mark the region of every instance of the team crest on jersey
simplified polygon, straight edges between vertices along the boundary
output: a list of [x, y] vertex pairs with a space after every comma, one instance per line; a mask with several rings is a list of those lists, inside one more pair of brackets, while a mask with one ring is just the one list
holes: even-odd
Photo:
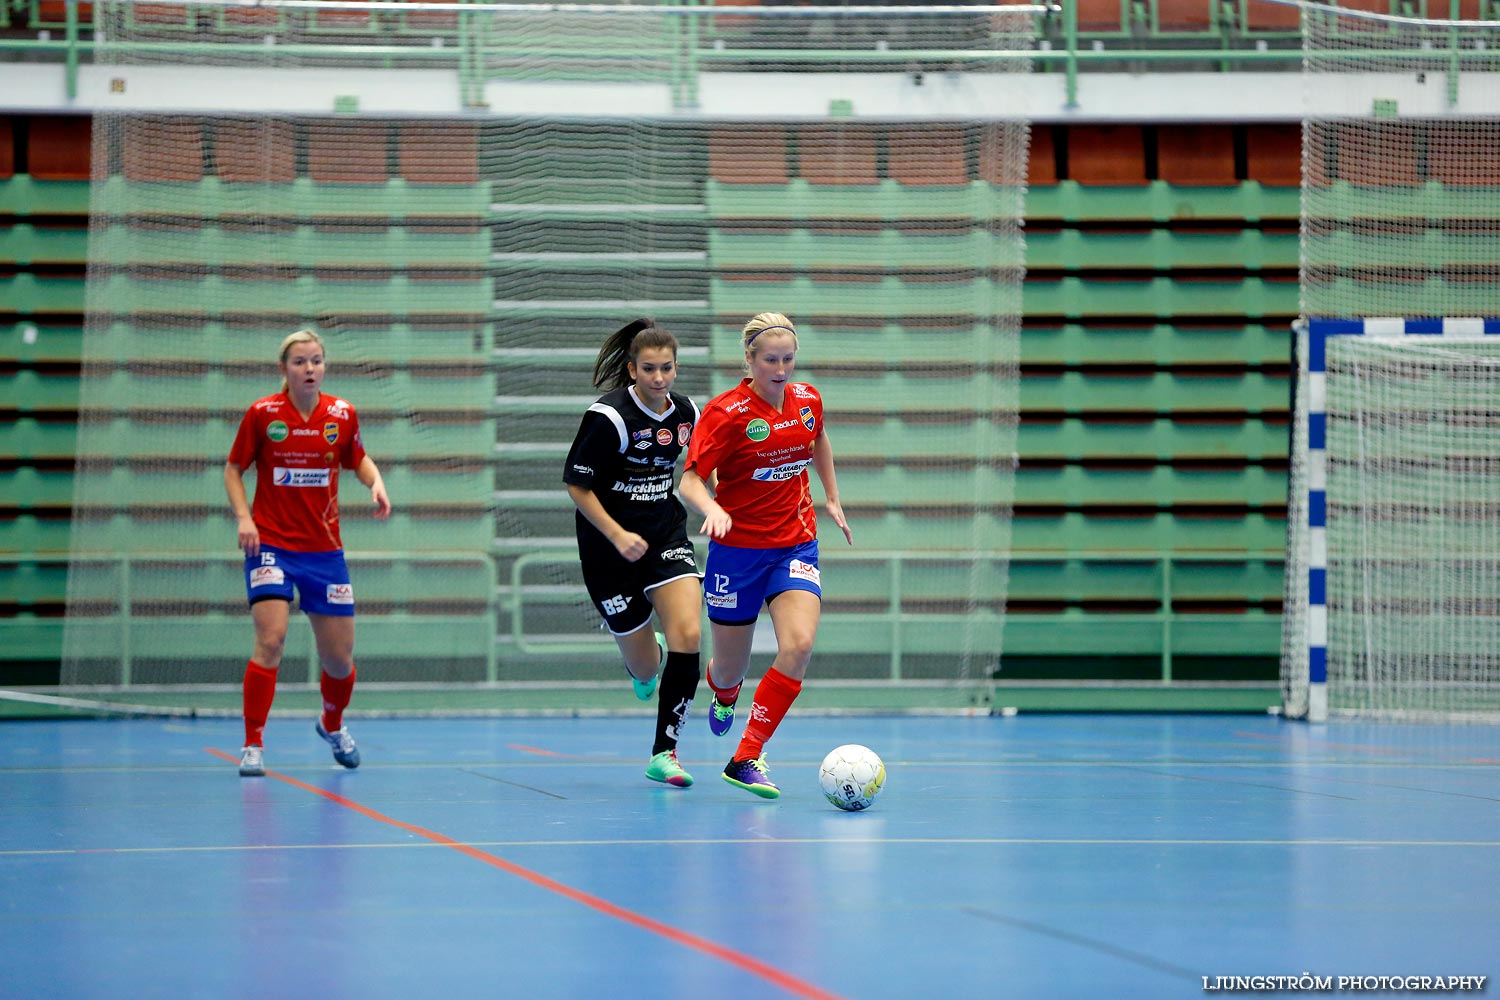
[[691, 423], [680, 423], [677, 427], [677, 433], [676, 437], [678, 445], [684, 447], [688, 445], [691, 437], [692, 427]]
[[808, 406], [804, 406], [799, 409], [799, 416], [804, 426], [810, 431], [815, 430], [815, 419], [812, 412], [812, 408]]
[[323, 432], [323, 438], [330, 444], [334, 444], [338, 441], [339, 435], [339, 425], [335, 422], [330, 421], [324, 423]]

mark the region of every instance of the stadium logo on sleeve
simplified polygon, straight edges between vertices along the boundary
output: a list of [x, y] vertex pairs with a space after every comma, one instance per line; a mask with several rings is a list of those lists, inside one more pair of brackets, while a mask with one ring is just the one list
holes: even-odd
[[280, 442], [285, 440], [289, 435], [289, 430], [288, 426], [284, 421], [276, 420], [267, 425], [266, 432], [268, 438], [274, 442]]
[[324, 423], [323, 432], [323, 438], [330, 444], [335, 444], [339, 438], [339, 425], [335, 422], [330, 421]]
[[804, 426], [810, 431], [815, 430], [815, 419], [810, 406], [804, 406], [799, 409], [799, 416]]
[[747, 438], [756, 442], [764, 441], [770, 435], [771, 429], [767, 421], [761, 418], [755, 418], [747, 423], [745, 430]]

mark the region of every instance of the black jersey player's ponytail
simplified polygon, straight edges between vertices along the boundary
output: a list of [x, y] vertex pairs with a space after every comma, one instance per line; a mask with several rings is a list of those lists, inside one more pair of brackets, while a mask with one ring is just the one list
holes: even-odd
[[629, 323], [614, 333], [606, 340], [599, 353], [594, 366], [593, 383], [596, 387], [611, 389], [621, 388], [633, 383], [628, 368], [643, 348], [669, 348], [675, 361], [679, 346], [676, 337], [665, 329], [657, 327], [650, 318], [640, 318]]

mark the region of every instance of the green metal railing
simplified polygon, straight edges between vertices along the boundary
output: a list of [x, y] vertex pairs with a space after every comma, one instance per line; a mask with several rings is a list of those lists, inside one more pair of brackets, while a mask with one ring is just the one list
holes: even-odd
[[[851, 16], [860, 11], [897, 13], [907, 8], [716, 8], [699, 0], [674, 0], [652, 7], [593, 4], [521, 4], [368, 2], [347, 4], [341, 9], [369, 13], [369, 22], [356, 31], [321, 36], [304, 21], [315, 16], [316, 5], [277, 7], [277, 0], [253, 8], [259, 12], [277, 11], [276, 20], [254, 30], [286, 35], [271, 46], [244, 26], [221, 26], [199, 38], [192, 35], [194, 18], [179, 37], [145, 41], [86, 37], [93, 25], [81, 18], [79, 0], [41, 0], [0, 0], [12, 5], [11, 21], [43, 32], [62, 28], [63, 38], [0, 38], [0, 50], [61, 60], [65, 67], [65, 97], [77, 97], [79, 66], [105, 51], [121, 57], [176, 57], [189, 64], [212, 64], [216, 55], [235, 58], [260, 57], [385, 68], [409, 65], [449, 67], [457, 74], [465, 106], [481, 108], [485, 81], [524, 71], [531, 78], [549, 73], [563, 79], [666, 79], [676, 107], [694, 107], [702, 74], [720, 71], [833, 67], [900, 72], [1028, 61], [1039, 71], [1064, 73], [1068, 104], [1077, 104], [1079, 72], [1097, 68], [1217, 70], [1300, 66], [1303, 55], [1300, 31], [1255, 28], [1249, 4], [1285, 3], [1291, 0], [1205, 0], [1201, 31], [1164, 26], [1155, 2], [1122, 3], [1120, 26], [1104, 30], [1080, 28], [1076, 3], [1031, 5], [1037, 15], [1031, 46], [1018, 49], [831, 45], [827, 47], [774, 46], [717, 24], [724, 19]], [[654, 15], [662, 23], [645, 52], [629, 59], [577, 33], [548, 38], [502, 29], [526, 17], [558, 14], [570, 7], [612, 17]], [[1449, 100], [1457, 100], [1459, 74], [1466, 66], [1495, 63], [1493, 47], [1465, 47], [1458, 28], [1442, 28], [1433, 48], [1362, 48], [1358, 53], [1326, 52], [1319, 57], [1426, 61], [1445, 74]], [[1461, 0], [1388, 0], [1392, 33], [1411, 21], [1398, 15], [1443, 13], [1457, 21]], [[189, 0], [184, 9], [236, 9], [248, 0]], [[451, 12], [451, 24], [408, 23], [408, 16]], [[1500, 15], [1500, 1], [1486, 0], [1481, 12]], [[977, 16], [1000, 6], [968, 8]], [[1308, 4], [1308, 10], [1326, 12], [1328, 5]], [[101, 13], [123, 5], [95, 4]], [[926, 5], [925, 13], [936, 13], [941, 5]]]
[[[822, 632], [841, 626], [842, 638], [820, 637], [820, 647], [828, 652], [886, 654], [887, 673], [883, 680], [902, 681], [904, 657], [929, 651], [913, 633], [962, 635], [967, 630], [977, 649], [992, 648], [998, 660], [1004, 629], [1040, 625], [1048, 628], [1099, 629], [1112, 642], [1112, 633], [1126, 626], [1143, 626], [1156, 631], [1161, 683], [1172, 684], [1177, 631], [1186, 625], [1221, 629], [1227, 633], [1255, 622], [1243, 614], [1214, 615], [1173, 611], [1179, 592], [1175, 570], [1188, 563], [1283, 565], [1284, 552], [1204, 551], [1179, 553], [1152, 551], [1118, 552], [1013, 552], [1009, 554], [955, 552], [919, 554], [895, 551], [849, 553], [833, 550], [822, 556], [824, 571], [832, 575], [838, 567], [861, 566], [868, 573], [881, 573], [884, 607], [878, 611], [831, 612], [823, 618]], [[911, 612], [904, 606], [912, 597], [905, 580], [914, 563], [946, 564], [1005, 561], [1013, 565], [1077, 563], [1105, 566], [1131, 565], [1155, 569], [1157, 611], [1130, 613], [1098, 613], [1079, 615], [1000, 612], [979, 615], [978, 625], [973, 611]], [[582, 584], [526, 584], [527, 569], [557, 565], [576, 575], [577, 552], [562, 548], [525, 554], [510, 564], [509, 583], [497, 602], [510, 617], [510, 648], [525, 654], [614, 657], [617, 647], [605, 635], [588, 641], [575, 636], [542, 636], [527, 634], [526, 607], [542, 604], [575, 604], [585, 599]], [[1080, 652], [1053, 631], [1052, 651], [1060, 655]], [[1279, 615], [1264, 619], [1279, 631]], [[1226, 641], [1218, 652], [1229, 652], [1235, 643]]]
[[[175, 629], [196, 635], [217, 625], [243, 634], [248, 645], [249, 617], [208, 616], [198, 613], [170, 616], [137, 614], [138, 576], [143, 567], [186, 564], [217, 565], [229, 576], [237, 576], [241, 560], [238, 556], [183, 553], [157, 556], [110, 553], [71, 553], [65, 557], [46, 557], [0, 553], [0, 565], [18, 568], [37, 563], [67, 561], [70, 566], [96, 567], [101, 573], [89, 589], [102, 588], [97, 595], [83, 595], [82, 601], [104, 600], [112, 609], [102, 614], [84, 612], [77, 623], [100, 636], [98, 640], [83, 638], [81, 646], [106, 643], [118, 676], [111, 684], [129, 687], [134, 681], [134, 664], [143, 651], [137, 633], [144, 623], [152, 629]], [[466, 556], [454, 553], [374, 552], [349, 552], [345, 558], [354, 566], [352, 576], [359, 581], [361, 563], [468, 565], [482, 572], [490, 582], [487, 597], [494, 595], [494, 560], [487, 555]], [[423, 625], [439, 629], [471, 624], [481, 625], [488, 640], [475, 655], [485, 661], [485, 680], [492, 683], [498, 678], [498, 652], [493, 638], [497, 629], [495, 604], [492, 598], [483, 614], [419, 616]], [[306, 657], [307, 681], [316, 684], [320, 672], [315, 645], [309, 641]], [[204, 643], [196, 658], [202, 660], [221, 654], [224, 650]], [[371, 614], [360, 617], [361, 628], [369, 628], [386, 616]], [[234, 600], [238, 590], [219, 595], [226, 601]]]

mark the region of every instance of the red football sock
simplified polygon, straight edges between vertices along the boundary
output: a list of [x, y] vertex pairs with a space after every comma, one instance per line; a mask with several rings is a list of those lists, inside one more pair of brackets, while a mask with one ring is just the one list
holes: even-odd
[[730, 705], [736, 702], [743, 683], [736, 683], [733, 687], [719, 687], [714, 680], [712, 672], [713, 664], [710, 659], [705, 675], [708, 685], [714, 692], [719, 703], [723, 705]]
[[246, 746], [263, 746], [263, 732], [275, 695], [278, 671], [249, 660], [243, 679], [243, 709]]
[[330, 676], [326, 671], [322, 672], [320, 679], [320, 686], [323, 702], [322, 724], [325, 731], [331, 733], [342, 728], [342, 713], [350, 702], [356, 678], [356, 670], [351, 666], [351, 673], [346, 677], [341, 679]]
[[765, 744], [772, 736], [801, 690], [803, 684], [772, 668], [768, 670], [756, 688], [746, 728], [734, 755], [734, 760], [745, 760], [761, 757]]

